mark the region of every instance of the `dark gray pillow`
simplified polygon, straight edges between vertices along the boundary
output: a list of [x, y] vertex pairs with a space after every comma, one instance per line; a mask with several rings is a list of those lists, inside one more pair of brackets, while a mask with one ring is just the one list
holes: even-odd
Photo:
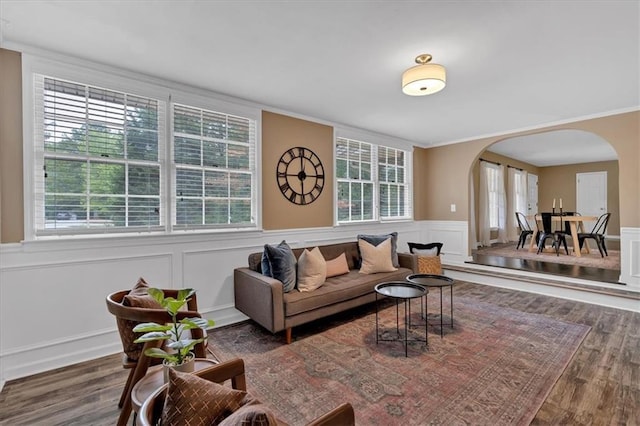
[[374, 235], [360, 234], [357, 236], [357, 240], [362, 239], [375, 246], [377, 246], [383, 242], [387, 239], [391, 237], [391, 249], [392, 263], [395, 268], [399, 267], [399, 262], [397, 252], [397, 242], [398, 232], [393, 232], [389, 234], [379, 235]]
[[263, 275], [264, 274], [283, 282], [283, 291], [288, 292], [294, 289], [296, 285], [296, 258], [288, 244], [283, 240], [278, 246], [265, 244], [264, 248], [262, 264]]

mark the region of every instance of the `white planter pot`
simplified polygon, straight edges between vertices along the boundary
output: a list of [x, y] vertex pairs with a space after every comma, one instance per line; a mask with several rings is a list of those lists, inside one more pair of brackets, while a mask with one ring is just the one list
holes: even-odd
[[195, 355], [191, 354], [182, 364], [178, 365], [168, 364], [165, 359], [163, 362], [163, 369], [164, 383], [168, 383], [169, 379], [168, 372], [169, 369], [174, 369], [175, 371], [192, 373], [195, 369]]

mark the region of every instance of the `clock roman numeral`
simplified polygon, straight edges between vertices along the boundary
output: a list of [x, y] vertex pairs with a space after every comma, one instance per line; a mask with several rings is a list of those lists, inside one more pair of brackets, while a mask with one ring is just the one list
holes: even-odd
[[290, 187], [290, 186], [288, 182], [286, 182], [282, 184], [281, 183], [280, 188], [281, 192], [285, 193], [292, 189]]

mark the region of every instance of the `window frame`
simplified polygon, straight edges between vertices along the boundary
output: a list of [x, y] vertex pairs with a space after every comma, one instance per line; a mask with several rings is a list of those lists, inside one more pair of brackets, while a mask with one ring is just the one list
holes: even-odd
[[[412, 166], [413, 160], [412, 151], [407, 148], [405, 143], [386, 137], [341, 129], [336, 131], [334, 138], [334, 177], [335, 185], [334, 204], [335, 208], [334, 215], [334, 225], [341, 226], [354, 224], [391, 222], [400, 221], [413, 221], [413, 177]], [[371, 219], [353, 220], [340, 220], [338, 204], [340, 204], [339, 189], [341, 182], [355, 182], [359, 180], [338, 177], [338, 148], [339, 140], [370, 145], [371, 149], [371, 180], [373, 184], [373, 213]], [[379, 152], [380, 148], [389, 150], [402, 151], [404, 158], [404, 181], [405, 192], [404, 197], [405, 215], [391, 216], [381, 216], [381, 180], [379, 174], [380, 163], [379, 158]]]
[[[46, 57], [26, 52], [22, 54], [23, 132], [23, 177], [24, 239], [28, 241], [56, 238], [74, 239], [88, 237], [162, 235], [171, 235], [187, 232], [194, 233], [241, 231], [255, 231], [261, 228], [261, 216], [260, 205], [261, 199], [260, 172], [261, 109], [252, 104], [238, 102], [232, 98], [206, 91], [104, 65], [94, 64], [83, 60], [53, 55]], [[159, 100], [165, 103], [164, 114], [164, 127], [157, 129], [165, 141], [162, 155], [161, 174], [160, 214], [163, 225], [153, 229], [115, 228], [106, 232], [97, 228], [76, 228], [72, 231], [43, 233], [36, 229], [36, 199], [35, 176], [37, 165], [37, 158], [43, 154], [36, 141], [35, 91], [34, 79], [35, 73], [53, 78]], [[254, 223], [250, 226], [219, 226], [213, 227], [176, 229], [172, 222], [174, 208], [172, 204], [173, 176], [172, 142], [173, 128], [170, 122], [173, 102], [204, 109], [217, 111], [250, 119], [255, 123], [255, 135], [253, 151], [252, 204], [252, 217]]]

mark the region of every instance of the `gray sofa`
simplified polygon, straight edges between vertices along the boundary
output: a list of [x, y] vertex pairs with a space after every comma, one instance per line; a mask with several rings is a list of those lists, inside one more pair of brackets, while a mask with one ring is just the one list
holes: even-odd
[[[375, 301], [375, 285], [383, 282], [400, 280], [404, 281], [407, 276], [413, 273], [414, 259], [412, 255], [398, 252], [398, 271], [372, 274], [360, 274], [358, 269], [360, 262], [357, 241], [345, 243], [319, 246], [321, 252], [326, 260], [336, 258], [344, 251], [350, 271], [346, 274], [328, 278], [320, 288], [310, 292], [300, 292], [296, 289], [287, 293], [283, 293], [283, 284], [278, 280], [261, 274], [261, 264], [262, 252], [249, 255], [249, 267], [235, 268], [234, 273], [235, 307], [256, 322], [273, 333], [285, 330], [287, 343], [291, 343], [293, 327], [312, 321], [358, 306]], [[304, 250], [304, 248], [292, 249], [297, 259]]]

